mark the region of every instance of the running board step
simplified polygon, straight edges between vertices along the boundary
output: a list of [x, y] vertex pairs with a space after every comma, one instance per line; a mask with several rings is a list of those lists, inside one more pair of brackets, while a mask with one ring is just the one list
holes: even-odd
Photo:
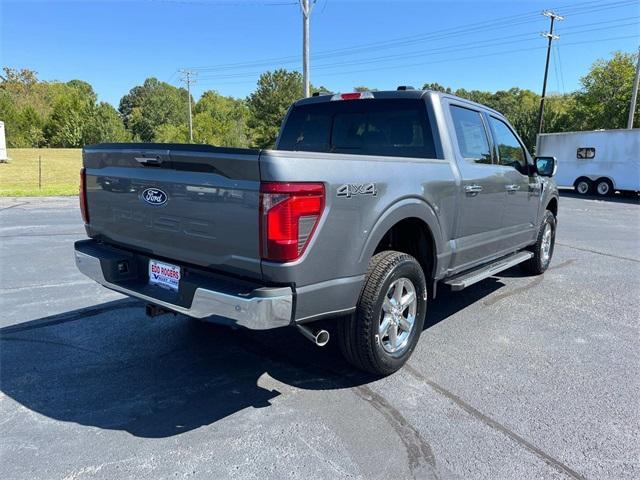
[[534, 253], [527, 251], [522, 251], [507, 256], [491, 263], [471, 271], [460, 274], [445, 280], [444, 283], [450, 286], [453, 291], [458, 291], [463, 289], [493, 275], [525, 261], [530, 259]]

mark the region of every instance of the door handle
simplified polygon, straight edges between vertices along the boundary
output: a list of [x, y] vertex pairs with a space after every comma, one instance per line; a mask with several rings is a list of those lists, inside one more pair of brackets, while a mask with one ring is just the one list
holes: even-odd
[[507, 185], [506, 188], [507, 192], [512, 193], [516, 192], [516, 191], [520, 190], [520, 185], [514, 184], [512, 185]]
[[482, 186], [475, 184], [471, 185], [467, 185], [464, 189], [467, 194], [475, 195], [476, 194], [482, 192], [483, 188]]

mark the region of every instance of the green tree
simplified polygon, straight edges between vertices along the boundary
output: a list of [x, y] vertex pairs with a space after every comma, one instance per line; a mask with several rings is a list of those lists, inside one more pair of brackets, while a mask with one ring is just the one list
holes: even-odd
[[[598, 59], [592, 66], [588, 74], [581, 78], [582, 89], [576, 94], [576, 108], [574, 112], [574, 123], [582, 130], [625, 128], [629, 112], [632, 87], [634, 78], [637, 55], [618, 51], [608, 60]], [[640, 116], [636, 116], [634, 126], [640, 126]], [[640, 105], [640, 97], [636, 108]]]
[[189, 134], [187, 125], [178, 125], [166, 123], [158, 126], [155, 130], [155, 136], [154, 141], [162, 143], [189, 143]]
[[17, 70], [5, 67], [0, 78], [0, 119], [4, 120], [7, 134], [7, 143], [9, 147], [78, 147], [88, 143], [112, 141], [125, 141], [129, 138], [115, 109], [107, 104], [97, 104], [97, 96], [89, 83], [79, 80], [72, 80], [66, 83], [38, 81], [36, 72], [28, 69]]
[[43, 128], [46, 117], [50, 114], [51, 108], [50, 104], [51, 92], [48, 84], [38, 83], [36, 72], [28, 69], [19, 70], [3, 67], [3, 73], [0, 77], [0, 117], [5, 123], [7, 146], [12, 147], [25, 147], [40, 146], [44, 143]]
[[452, 93], [452, 89], [449, 87], [445, 87], [436, 82], [432, 83], [425, 83], [422, 88], [422, 90], [428, 90], [446, 93]]
[[248, 125], [251, 129], [255, 144], [261, 148], [268, 148], [274, 145], [281, 123], [290, 105], [297, 100], [303, 97], [303, 88], [302, 75], [298, 72], [294, 72], [281, 69], [264, 73], [259, 77], [257, 88], [247, 99], [249, 111]]
[[249, 131], [247, 125], [249, 110], [245, 102], [231, 97], [225, 97], [214, 91], [206, 91], [195, 105], [194, 114], [194, 142], [214, 145], [238, 147], [247, 147], [249, 143]]
[[185, 89], [176, 87], [153, 78], [147, 78], [144, 83], [131, 89], [120, 101], [119, 110], [126, 128], [130, 131], [134, 139], [145, 142], [157, 141], [156, 134], [158, 127], [166, 124], [175, 126], [186, 125], [188, 121], [187, 93]]
[[79, 147], [86, 143], [88, 131], [90, 127], [95, 109], [96, 95], [92, 88], [88, 83], [76, 79], [66, 83], [67, 88], [64, 93], [58, 96], [54, 102], [52, 111], [44, 127], [44, 135], [49, 146], [54, 147]]
[[312, 85], [311, 86], [311, 90], [312, 94], [314, 93], [318, 93], [322, 95], [330, 94], [334, 93], [323, 85], [316, 87]]
[[131, 141], [131, 134], [126, 130], [122, 121], [118, 113], [114, 107], [105, 102], [101, 102], [100, 104], [94, 107], [89, 121], [85, 126], [83, 137], [84, 144], [90, 144], [110, 142], [126, 142]]
[[355, 92], [364, 92], [368, 91], [373, 92], [378, 91], [378, 89], [366, 87], [367, 86], [357, 86], [352, 90]]

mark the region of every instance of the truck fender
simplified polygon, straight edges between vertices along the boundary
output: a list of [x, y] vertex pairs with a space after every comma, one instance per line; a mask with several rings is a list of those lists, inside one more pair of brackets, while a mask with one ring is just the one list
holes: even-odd
[[[410, 218], [416, 218], [422, 220], [428, 227], [432, 235], [436, 251], [434, 253], [434, 261], [438, 262], [438, 258], [445, 250], [445, 242], [442, 237], [442, 233], [439, 221], [434, 208], [422, 199], [412, 197], [403, 199], [387, 207], [378, 218], [370, 232], [365, 243], [358, 262], [360, 265], [365, 264], [365, 269], [377, 246], [384, 236], [394, 225], [403, 220]], [[435, 265], [435, 271], [438, 272], [438, 265]]]

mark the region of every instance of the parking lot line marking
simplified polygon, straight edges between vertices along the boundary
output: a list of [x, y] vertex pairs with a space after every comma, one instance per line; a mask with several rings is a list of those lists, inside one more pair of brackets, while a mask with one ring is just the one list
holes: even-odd
[[405, 370], [417, 379], [427, 384], [439, 393], [446, 397], [472, 416], [489, 426], [509, 437], [517, 443], [537, 456], [551, 467], [577, 480], [584, 480], [586, 478], [560, 461], [554, 458], [522, 437], [476, 409], [457, 396], [429, 379], [408, 363], [404, 365]]
[[586, 248], [579, 247], [559, 242], [555, 242], [555, 245], [563, 246], [564, 247], [582, 251], [610, 257], [640, 263], [640, 259], [636, 259], [634, 258], [616, 255], [598, 251]]

